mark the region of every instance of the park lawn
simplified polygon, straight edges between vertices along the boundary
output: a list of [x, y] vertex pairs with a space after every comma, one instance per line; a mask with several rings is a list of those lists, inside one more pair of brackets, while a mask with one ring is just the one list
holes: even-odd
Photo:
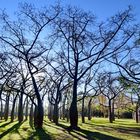
[[59, 126], [57, 126], [53, 123], [51, 122], [47, 119], [44, 120], [44, 124], [43, 129], [39, 130], [32, 129], [30, 126], [28, 121], [25, 121], [19, 125], [17, 121], [14, 121], [13, 123], [1, 121], [0, 124], [0, 140], [88, 140], [86, 139], [93, 140], [140, 140], [140, 124], [136, 124], [134, 120], [128, 119], [116, 119], [115, 123], [110, 124], [106, 118], [94, 118], [90, 121], [89, 122], [86, 118], [86, 123], [82, 124], [80, 118], [79, 121], [80, 130], [76, 131], [73, 131], [69, 132], [67, 128], [70, 124], [64, 121], [65, 120], [60, 120], [60, 122]]

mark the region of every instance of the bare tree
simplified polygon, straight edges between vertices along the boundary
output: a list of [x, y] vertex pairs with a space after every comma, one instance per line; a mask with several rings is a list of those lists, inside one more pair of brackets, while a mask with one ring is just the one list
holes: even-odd
[[64, 68], [67, 73], [71, 78], [73, 81], [73, 85], [72, 102], [70, 108], [70, 128], [75, 129], [77, 129], [78, 123], [77, 99], [77, 88], [79, 80], [94, 66], [95, 68], [98, 63], [100, 63], [106, 57], [108, 58], [122, 49], [131, 38], [134, 34], [134, 28], [128, 24], [132, 21], [131, 12], [131, 8], [110, 18], [106, 23], [96, 24], [95, 20], [95, 16], [78, 9], [69, 7], [67, 10], [62, 13], [60, 17], [58, 17], [55, 23], [55, 28], [57, 32], [57, 33], [56, 37], [60, 39], [58, 43], [60, 44], [61, 48], [59, 52], [57, 51], [58, 56], [59, 54], [60, 63], [62, 63]]
[[117, 77], [113, 77], [111, 73], [104, 73], [106, 74], [101, 74], [101, 76], [99, 76], [99, 83], [100, 91], [103, 95], [107, 97], [108, 101], [109, 116], [109, 120], [111, 124], [112, 123], [114, 119], [114, 99], [125, 89], [122, 86], [122, 84], [121, 86]]
[[50, 63], [51, 68], [50, 69], [50, 74], [48, 71], [47, 74], [50, 78], [51, 83], [52, 81], [52, 86], [50, 87], [49, 83], [47, 84], [49, 88], [51, 91], [48, 95], [49, 102], [54, 106], [53, 115], [53, 120], [56, 125], [58, 125], [59, 111], [59, 104], [62, 99], [62, 94], [63, 96], [62, 92], [63, 94], [65, 89], [66, 90], [71, 84], [72, 83], [68, 82], [66, 75], [66, 72], [62, 69], [63, 67], [59, 65], [56, 67], [57, 66], [52, 66]]
[[35, 127], [40, 128], [42, 127], [43, 121], [43, 108], [42, 101], [38, 88], [35, 76], [44, 65], [43, 64], [40, 56], [41, 56], [46, 53], [47, 50], [50, 49], [50, 45], [46, 47], [45, 42], [41, 41], [40, 36], [41, 36], [43, 31], [47, 31], [46, 30], [47, 25], [51, 23], [56, 17], [59, 13], [59, 7], [52, 7], [52, 14], [50, 11], [50, 14], [46, 8], [42, 10], [37, 10], [31, 5], [25, 3], [25, 4], [21, 5], [20, 13], [18, 15], [17, 21], [10, 21], [7, 15], [4, 13], [1, 14], [1, 19], [3, 22], [3, 27], [0, 37], [1, 43], [10, 50], [14, 52], [13, 55], [17, 58], [18, 58], [22, 59], [24, 63], [24, 67], [27, 67], [27, 71], [29, 72], [36, 97], [37, 101], [37, 105], [35, 109], [36, 110], [34, 122]]

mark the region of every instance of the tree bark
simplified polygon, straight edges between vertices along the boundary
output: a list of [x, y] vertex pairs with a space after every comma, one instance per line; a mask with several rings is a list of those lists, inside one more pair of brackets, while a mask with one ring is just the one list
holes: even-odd
[[58, 103], [56, 102], [54, 106], [53, 115], [53, 121], [57, 126], [58, 124], [58, 116], [59, 118], [58, 109]]
[[28, 120], [28, 102], [29, 104], [28, 98], [27, 98], [25, 110], [25, 120]]
[[48, 108], [48, 118], [51, 122], [52, 120], [52, 114], [53, 108], [52, 110], [52, 105], [53, 104], [49, 103]]
[[3, 118], [3, 106], [2, 99], [0, 99], [1, 103], [1, 104], [0, 117], [2, 121]]
[[109, 100], [109, 122], [112, 123], [113, 123], [112, 116], [112, 109], [111, 104], [111, 100]]
[[65, 104], [66, 102], [66, 95], [64, 98], [62, 109], [62, 116], [63, 120], [65, 120], [66, 114]]
[[59, 113], [59, 116], [58, 116], [61, 120], [63, 116], [62, 115], [62, 107], [60, 107], [58, 115]]
[[138, 105], [136, 105], [136, 123], [140, 122], [139, 121], [138, 114]]
[[30, 65], [28, 61], [28, 58], [25, 59], [27, 59], [27, 63], [30, 75], [31, 75], [33, 85], [34, 89], [37, 99], [37, 106], [35, 106], [34, 120], [34, 124], [35, 128], [42, 128], [43, 124], [44, 112], [43, 107], [42, 100], [40, 96], [36, 82], [30, 67]]
[[84, 110], [85, 112], [84, 107], [84, 100], [85, 98], [83, 96], [82, 103], [82, 123], [85, 123], [85, 113]]
[[77, 76], [74, 80], [73, 89], [73, 94], [72, 101], [70, 107], [70, 112], [69, 110], [70, 116], [70, 128], [73, 129], [77, 129], [78, 127], [78, 117], [77, 102]]
[[66, 114], [67, 121], [68, 123], [70, 119], [69, 114], [69, 109], [67, 107]]
[[4, 118], [6, 122], [8, 120], [9, 112], [9, 103], [10, 95], [9, 92], [7, 96], [6, 96], [5, 109]]
[[114, 99], [112, 102], [112, 121], [115, 121], [115, 117], [114, 106]]
[[15, 118], [18, 118], [18, 102], [16, 102], [15, 109]]
[[38, 100], [38, 106], [35, 106], [34, 117], [34, 124], [35, 128], [42, 128], [43, 122], [43, 116], [44, 118], [43, 111], [43, 107], [41, 99], [40, 102]]
[[15, 121], [14, 120], [14, 112], [16, 103], [17, 95], [16, 95], [13, 101], [13, 103], [11, 113], [11, 122]]
[[21, 89], [21, 93], [19, 97], [19, 101], [18, 112], [18, 120], [20, 124], [23, 120], [23, 98], [24, 90], [22, 85]]
[[92, 99], [91, 97], [88, 103], [88, 120], [91, 120], [91, 105]]
[[33, 129], [33, 115], [34, 117], [33, 112], [33, 104], [32, 102], [30, 109], [29, 122], [30, 125]]

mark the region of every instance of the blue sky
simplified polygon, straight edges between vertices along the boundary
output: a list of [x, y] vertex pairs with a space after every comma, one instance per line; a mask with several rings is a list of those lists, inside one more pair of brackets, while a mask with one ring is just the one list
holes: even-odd
[[[113, 15], [119, 11], [122, 10], [126, 9], [128, 5], [132, 5], [134, 8], [134, 13], [136, 16], [137, 21], [140, 22], [140, 12], [139, 8], [140, 4], [140, 0], [61, 0], [61, 3], [64, 5], [71, 5], [76, 6], [88, 11], [92, 11], [98, 18], [99, 19], [103, 20]], [[14, 11], [18, 9], [18, 3], [21, 2], [28, 2], [34, 4], [35, 6], [42, 7], [45, 5], [55, 4], [56, 0], [1, 0], [0, 3], [0, 9], [4, 9], [5, 8], [8, 12], [9, 13], [14, 13]]]

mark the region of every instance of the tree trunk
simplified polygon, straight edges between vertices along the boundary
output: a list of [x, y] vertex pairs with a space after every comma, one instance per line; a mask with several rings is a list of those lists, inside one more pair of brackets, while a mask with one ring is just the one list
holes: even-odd
[[34, 124], [35, 128], [42, 128], [43, 122], [43, 116], [44, 118], [43, 113], [43, 107], [41, 99], [39, 103], [39, 99], [38, 101], [38, 106], [35, 106], [34, 117]]
[[43, 124], [44, 112], [43, 107], [42, 100], [40, 96], [36, 82], [30, 67], [28, 60], [28, 57], [27, 59], [27, 63], [29, 71], [31, 76], [34, 89], [37, 99], [37, 106], [35, 108], [35, 112], [34, 116], [35, 120], [34, 118], [34, 124], [35, 128], [42, 128]]
[[3, 107], [2, 98], [0, 101], [1, 101], [1, 106], [0, 115], [1, 121], [3, 118]]
[[117, 114], [118, 119], [120, 119], [120, 113], [119, 108]]
[[112, 109], [111, 104], [111, 100], [109, 100], [109, 122], [112, 123], [113, 123], [112, 116]]
[[138, 105], [136, 105], [136, 123], [140, 122], [139, 121], [139, 119], [138, 116], [139, 118], [138, 113]]
[[29, 122], [30, 125], [33, 129], [33, 104], [32, 102], [30, 109]]
[[91, 120], [91, 105], [92, 99], [91, 97], [88, 103], [88, 120]]
[[84, 110], [85, 112], [84, 107], [84, 100], [85, 98], [83, 96], [82, 103], [82, 113], [81, 111], [82, 115], [82, 123], [85, 123], [85, 114]]
[[65, 104], [66, 102], [66, 95], [64, 98], [62, 109], [62, 116], [63, 120], [65, 120], [66, 114]]
[[25, 120], [28, 120], [28, 102], [29, 104], [28, 98], [27, 98], [25, 110]]
[[48, 108], [48, 118], [51, 122], [52, 120], [52, 114], [53, 108], [52, 110], [52, 105], [53, 104], [49, 103]]
[[53, 115], [53, 121], [57, 126], [58, 124], [58, 115], [59, 117], [58, 110], [58, 103], [56, 102], [54, 106]]
[[67, 121], [68, 123], [70, 119], [69, 116], [69, 109], [67, 107], [66, 114]]
[[115, 121], [115, 117], [114, 108], [114, 99], [112, 102], [112, 121]]
[[17, 95], [16, 95], [13, 101], [13, 103], [11, 113], [11, 122], [15, 121], [14, 120], [14, 112], [16, 103]]
[[37, 106], [35, 106], [34, 120], [34, 124], [35, 128], [42, 128], [43, 124], [44, 112], [43, 107], [42, 100], [40, 96], [36, 82], [31, 69], [29, 60], [27, 56], [26, 55], [26, 60], [29, 72], [31, 76], [32, 81], [35, 93], [37, 100]]
[[22, 85], [21, 89], [21, 93], [19, 97], [19, 101], [18, 112], [18, 120], [20, 124], [23, 120], [23, 96], [24, 90]]
[[77, 76], [74, 80], [73, 89], [73, 94], [72, 101], [70, 107], [70, 112], [69, 110], [70, 116], [70, 128], [73, 129], [77, 129], [78, 127], [78, 117], [77, 102]]
[[63, 116], [62, 115], [62, 107], [60, 107], [59, 111], [58, 115], [59, 113], [59, 117], [61, 120]]
[[18, 102], [16, 102], [15, 109], [15, 119], [18, 118]]
[[6, 122], [8, 120], [9, 112], [9, 104], [10, 94], [9, 94], [6, 96], [5, 109], [4, 118]]

